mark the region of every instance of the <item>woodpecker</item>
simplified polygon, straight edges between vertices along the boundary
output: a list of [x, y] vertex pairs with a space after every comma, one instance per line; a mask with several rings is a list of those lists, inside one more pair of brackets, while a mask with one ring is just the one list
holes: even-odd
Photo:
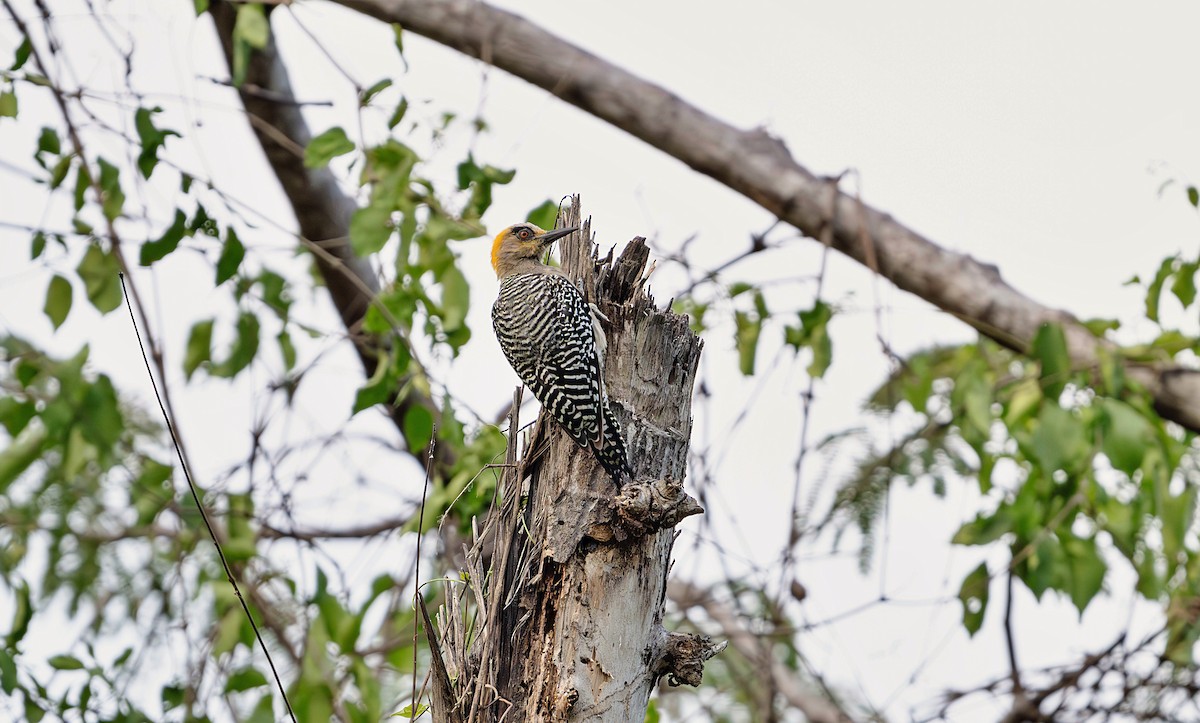
[[504, 353], [516, 373], [542, 405], [580, 446], [591, 449], [618, 487], [633, 476], [621, 430], [610, 409], [602, 377], [606, 342], [596, 311], [563, 272], [542, 262], [543, 254], [553, 242], [573, 232], [577, 227], [547, 231], [529, 223], [519, 223], [504, 229], [494, 239], [491, 261], [500, 283], [499, 294], [492, 308], [493, 329]]

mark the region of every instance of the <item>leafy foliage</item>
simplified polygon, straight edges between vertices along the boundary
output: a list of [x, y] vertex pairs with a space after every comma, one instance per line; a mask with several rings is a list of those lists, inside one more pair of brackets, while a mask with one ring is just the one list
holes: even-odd
[[[1081, 613], [1104, 587], [1109, 567], [1101, 548], [1108, 540], [1138, 577], [1138, 590], [1149, 599], [1167, 602], [1188, 599], [1200, 591], [1185, 572], [1195, 566], [1200, 552], [1187, 541], [1195, 503], [1194, 489], [1178, 486], [1197, 462], [1190, 434], [1169, 426], [1156, 414], [1143, 390], [1122, 375], [1119, 357], [1107, 358], [1096, 375], [1072, 368], [1062, 329], [1049, 324], [1041, 328], [1026, 359], [986, 341], [964, 347], [935, 349], [914, 356], [871, 398], [872, 409], [889, 413], [903, 402], [928, 420], [926, 428], [887, 454], [899, 475], [914, 479], [963, 475], [974, 479], [990, 504], [957, 532], [953, 542], [963, 545], [1005, 544], [1011, 554], [1010, 570], [1039, 598], [1049, 590], [1064, 594]], [[988, 604], [986, 567], [977, 568], [962, 582], [963, 624], [971, 634], [979, 629]], [[857, 509], [862, 501], [844, 492], [863, 488], [863, 481], [846, 484], [839, 503], [847, 510]], [[1173, 659], [1190, 661], [1190, 645], [1183, 638], [1167, 647]], [[935, 472], [937, 456], [951, 463], [942, 473]], [[884, 488], [896, 477], [889, 474], [873, 480]], [[859, 518], [869, 531], [872, 517]]]
[[[108, 376], [89, 370], [89, 349], [60, 360], [15, 337], [0, 339], [0, 589], [12, 592], [18, 603], [0, 654], [0, 688], [33, 722], [48, 717], [138, 721], [177, 717], [205, 721], [219, 705], [240, 720], [275, 721], [282, 710], [272, 676], [265, 674], [251, 626], [215, 560], [192, 496], [175, 490], [182, 482], [150, 412], [129, 403]], [[211, 184], [179, 169], [165, 110], [140, 104], [127, 107], [129, 153], [99, 157], [64, 143], [68, 128], [44, 127], [32, 155], [48, 192], [60, 193], [72, 210], [73, 234], [34, 231], [29, 254], [52, 265], [42, 311], [56, 330], [72, 316], [76, 290], [102, 315], [124, 305], [120, 279], [133, 248], [137, 264], [152, 269], [204, 260], [211, 264], [211, 311], [192, 323], [179, 355], [166, 357], [191, 384], [221, 379], [240, 384], [265, 372], [285, 409], [315, 363], [314, 347], [335, 336], [295, 312], [296, 298], [312, 294], [314, 282], [276, 254], [278, 237]], [[405, 403], [412, 394], [430, 399], [434, 387], [418, 357], [453, 358], [468, 340], [471, 289], [453, 244], [480, 235], [494, 194], [515, 173], [466, 156], [444, 189], [424, 173], [414, 121], [400, 134], [360, 149], [339, 126], [316, 136], [304, 151], [305, 166], [317, 169], [342, 156], [357, 173], [367, 199], [350, 221], [351, 248], [391, 272], [355, 334], [355, 344], [376, 358], [375, 372], [344, 405], [355, 413], [380, 405], [397, 418], [397, 445], [420, 451], [433, 443], [446, 462], [435, 470], [423, 528], [414, 515], [393, 521], [394, 528], [415, 532], [439, 527], [465, 530], [490, 504], [497, 476], [484, 471], [502, 455], [506, 439], [494, 426], [462, 422], [460, 406], [444, 393], [438, 407]], [[290, 680], [288, 697], [300, 720], [380, 721], [395, 708], [394, 689], [413, 666], [413, 617], [404, 579], [382, 574], [365, 595], [350, 600], [324, 564], [309, 559], [294, 569], [279, 570], [264, 554], [295, 534], [290, 494], [275, 477], [280, 460], [257, 447], [255, 462], [270, 467], [271, 485], [257, 487], [254, 473], [233, 469], [228, 479], [251, 481], [249, 487], [201, 478], [199, 491], [250, 605]], [[64, 599], [71, 616], [91, 623], [76, 645], [48, 652], [24, 647], [34, 609]], [[245, 2], [236, 6], [232, 65], [234, 85], [244, 85], [253, 54], [271, 41], [267, 7]], [[145, 674], [155, 646], [182, 642], [190, 652], [156, 694], [125, 695], [133, 680], [142, 691], [161, 676]], [[146, 649], [99, 654], [109, 636], [146, 639]], [[361, 91], [360, 106], [376, 104], [393, 82], [389, 77]], [[6, 75], [0, 115], [18, 112], [12, 78]], [[429, 132], [436, 142], [452, 131], [454, 120], [449, 113]], [[398, 131], [409, 107], [402, 97], [387, 126]], [[297, 241], [296, 253], [310, 264], [324, 251]], [[18, 47], [14, 70], [29, 59], [31, 44]], [[289, 543], [299, 551], [317, 544], [299, 535]], [[161, 206], [141, 219], [142, 204], [152, 197]], [[304, 635], [293, 640], [291, 622], [304, 620]], [[178, 622], [185, 610], [189, 626], [181, 634]]]

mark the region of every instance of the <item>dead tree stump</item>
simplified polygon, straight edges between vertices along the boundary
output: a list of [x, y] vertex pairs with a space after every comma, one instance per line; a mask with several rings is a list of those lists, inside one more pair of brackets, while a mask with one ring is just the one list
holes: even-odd
[[[698, 684], [703, 662], [724, 648], [703, 637], [669, 633], [663, 628], [664, 600], [676, 522], [703, 510], [682, 489], [692, 423], [690, 398], [703, 342], [690, 330], [687, 318], [658, 308], [645, 289], [649, 252], [642, 237], [633, 239], [618, 258], [599, 259], [591, 238], [590, 221], [581, 221], [577, 196], [558, 225], [583, 227], [560, 244], [563, 269], [608, 320], [604, 325], [608, 341], [605, 376], [610, 402], [624, 429], [636, 481], [619, 490], [588, 451], [580, 448], [552, 421], [543, 414], [526, 444], [524, 456], [502, 483], [502, 499], [487, 522], [493, 551], [491, 571], [483, 572], [478, 548], [469, 553], [474, 598], [487, 608], [482, 629], [473, 642], [441, 639], [462, 667], [451, 687], [452, 709], [438, 719], [458, 721], [643, 721], [653, 686], [664, 676], [673, 683]], [[510, 460], [516, 447], [510, 440]]]

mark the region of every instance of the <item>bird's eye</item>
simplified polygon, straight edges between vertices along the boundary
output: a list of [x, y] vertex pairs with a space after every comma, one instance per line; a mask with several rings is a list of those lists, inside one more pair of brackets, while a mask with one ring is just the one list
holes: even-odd
[[521, 229], [518, 233], [518, 237], [522, 240], [529, 240], [532, 234], [529, 229]]

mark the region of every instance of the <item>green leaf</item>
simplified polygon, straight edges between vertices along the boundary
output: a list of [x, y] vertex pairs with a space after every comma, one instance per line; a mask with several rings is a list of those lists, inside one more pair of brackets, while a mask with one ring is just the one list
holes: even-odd
[[423, 262], [439, 277], [453, 262], [455, 258], [446, 243], [447, 241], [462, 240], [478, 237], [480, 233], [480, 228], [470, 223], [461, 221], [441, 213], [430, 213], [424, 229], [418, 236], [424, 258]]
[[1191, 205], [1200, 208], [1200, 191], [1194, 186], [1189, 185], [1186, 190], [1188, 200]]
[[385, 78], [378, 81], [368, 88], [361, 92], [359, 101], [361, 107], [366, 107], [376, 95], [394, 84], [390, 78]]
[[758, 317], [764, 321], [770, 317], [770, 313], [761, 290], [756, 290], [753, 297], [754, 307]]
[[1126, 403], [1118, 400], [1105, 398], [1099, 401], [1101, 416], [1101, 428], [1103, 433], [1102, 450], [1113, 466], [1131, 476], [1141, 465], [1147, 449], [1154, 444], [1155, 436], [1153, 427], [1142, 414]]
[[266, 48], [270, 33], [269, 25], [264, 8], [261, 4], [243, 3], [238, 5], [234, 29], [232, 35], [233, 45], [232, 72], [234, 85], [239, 88], [244, 84], [251, 50]]
[[229, 607], [215, 626], [216, 632], [209, 654], [215, 658], [232, 651], [242, 638], [242, 630], [245, 625], [246, 618], [240, 609]]
[[139, 108], [135, 113], [135, 128], [138, 134], [141, 148], [137, 162], [138, 168], [144, 178], [149, 179], [158, 161], [158, 150], [164, 145], [167, 138], [173, 136], [179, 137], [178, 133], [172, 130], [159, 129], [153, 124], [152, 115], [163, 111], [159, 106], [151, 109]]
[[1120, 321], [1116, 319], [1093, 318], [1081, 322], [1093, 335], [1099, 338], [1104, 338], [1107, 331], [1114, 331], [1119, 329], [1121, 325]]
[[86, 163], [80, 163], [77, 168], [76, 181], [73, 197], [74, 199], [74, 208], [77, 213], [82, 209], [85, 202], [85, 194], [91, 183], [91, 176]]
[[1061, 326], [1044, 322], [1038, 329], [1032, 344], [1031, 355], [1041, 363], [1040, 379], [1046, 396], [1051, 400], [1058, 401], [1071, 375], [1071, 365], [1064, 334]]
[[34, 233], [31, 242], [30, 260], [35, 260], [41, 256], [44, 252], [46, 247], [47, 239], [46, 235], [40, 231]]
[[1197, 293], [1195, 277], [1200, 262], [1182, 262], [1174, 274], [1174, 280], [1171, 287], [1171, 291], [1181, 303], [1185, 311], [1194, 302]]
[[239, 5], [234, 30], [234, 38], [245, 42], [257, 49], [261, 49], [265, 47], [269, 39], [269, 26], [266, 16], [265, 9], [262, 4], [247, 3]]
[[551, 200], [547, 200], [542, 203], [533, 209], [527, 215], [525, 220], [543, 229], [549, 229], [553, 228], [557, 219], [558, 209], [558, 205]]
[[283, 321], [287, 320], [291, 302], [290, 296], [287, 292], [287, 281], [281, 276], [269, 270], [263, 270], [255, 280], [261, 288], [263, 300]]
[[1082, 539], [1071, 535], [1062, 541], [1067, 565], [1065, 578], [1068, 594], [1081, 616], [1090, 602], [1101, 589], [1107, 570], [1107, 565], [1100, 556], [1093, 539]]
[[65, 180], [69, 172], [72, 165], [72, 156], [64, 156], [59, 159], [50, 170], [49, 186], [53, 189], [59, 188]]
[[173, 474], [173, 468], [150, 458], [145, 458], [142, 462], [142, 468], [132, 486], [134, 507], [138, 514], [137, 525], [149, 525], [164, 508], [164, 495], [169, 497], [172, 489], [170, 481]]
[[413, 451], [423, 449], [431, 442], [433, 430], [433, 414], [423, 406], [412, 405], [406, 412], [403, 421], [404, 433], [408, 449]]
[[[333, 715], [333, 695], [329, 685], [319, 682], [324, 673], [318, 666], [313, 657], [309, 656], [305, 661], [305, 668], [302, 679], [292, 703], [298, 718], [302, 721], [324, 722], [330, 720]], [[321, 649], [311, 641], [307, 644], [312, 648]]]
[[1031, 378], [1025, 378], [1014, 387], [1005, 407], [1003, 420], [1005, 425], [1011, 429], [1016, 427], [1035, 413], [1044, 398], [1041, 385]]
[[180, 210], [176, 208], [174, 220], [159, 239], [145, 242], [140, 249], [139, 262], [141, 266], [149, 266], [175, 251], [182, 240], [188, 233], [185, 214]]
[[279, 332], [277, 339], [280, 349], [281, 356], [283, 360], [285, 370], [290, 371], [295, 367], [297, 356], [295, 348], [289, 333], [284, 329]]
[[394, 43], [402, 59], [404, 55], [403, 40], [403, 29], [400, 23], [392, 23], [391, 26], [394, 33]]
[[122, 212], [125, 196], [121, 188], [119, 177], [119, 169], [103, 158], [99, 158], [98, 163], [100, 170], [101, 207], [105, 216], [110, 221], [120, 216]]
[[1011, 521], [1007, 512], [1006, 508], [1002, 507], [990, 516], [979, 513], [975, 519], [962, 525], [952, 538], [954, 544], [973, 546], [989, 544], [996, 541], [1011, 530]]
[[972, 360], [966, 364], [955, 380], [952, 396], [955, 408], [961, 409], [969, 428], [964, 428], [964, 434], [972, 444], [977, 444], [987, 440], [989, 436], [992, 422], [991, 404], [993, 399], [993, 391], [990, 383], [986, 376], [988, 371], [985, 363], [979, 360]]
[[1039, 601], [1047, 589], [1062, 587], [1066, 563], [1064, 553], [1056, 535], [1048, 534], [1041, 537], [1034, 548], [1034, 552], [1028, 556], [1015, 570], [1020, 578]]
[[185, 373], [185, 377], [190, 380], [195, 371], [205, 362], [209, 361], [211, 357], [211, 344], [214, 321], [210, 319], [195, 323], [191, 328], [186, 346], [183, 368]]
[[248, 312], [244, 312], [239, 315], [236, 325], [236, 335], [228, 355], [225, 360], [214, 364], [210, 367], [210, 374], [217, 377], [228, 378], [234, 377], [249, 365], [255, 357], [259, 348], [260, 332], [260, 322], [256, 316]]
[[[832, 307], [817, 299], [811, 309], [799, 312], [799, 326], [784, 326], [784, 340], [786, 344], [792, 346], [797, 353], [805, 347], [811, 350], [812, 358], [806, 372], [815, 379], [822, 377], [832, 362], [832, 345], [828, 330], [828, 324], [833, 314]], [[743, 284], [734, 284], [731, 288], [731, 294], [736, 289], [736, 294], [743, 293]]]
[[990, 579], [986, 563], [982, 563], [964, 578], [958, 596], [963, 608], [963, 625], [972, 638], [980, 628], [984, 619], [989, 598], [989, 585]]
[[391, 366], [387, 357], [381, 358], [369, 380], [357, 390], [351, 413], [356, 414], [375, 405], [388, 402], [396, 392], [394, 378], [390, 373]]
[[651, 700], [648, 704], [646, 714], [643, 723], [660, 723], [660, 714], [657, 708], [655, 700]]
[[1154, 278], [1147, 288], [1145, 303], [1145, 313], [1147, 318], [1155, 322], [1159, 322], [1159, 303], [1163, 286], [1167, 278], [1173, 273], [1178, 256], [1172, 256], [1163, 259]]
[[227, 680], [225, 687], [225, 693], [236, 692], [242, 692], [253, 688], [266, 686], [268, 682], [264, 674], [256, 668], [250, 667], [246, 667], [238, 670], [231, 674]]
[[304, 159], [304, 165], [309, 168], [322, 168], [327, 166], [332, 158], [354, 151], [356, 146], [347, 136], [344, 130], [340, 127], [333, 127], [320, 134], [312, 139], [305, 150]]
[[1134, 561], [1138, 576], [1136, 588], [1139, 593], [1148, 600], [1158, 600], [1164, 592], [1166, 582], [1158, 568], [1159, 556], [1147, 552]]
[[1141, 525], [1141, 513], [1114, 497], [1107, 497], [1097, 504], [1098, 518], [1101, 528], [1109, 532], [1114, 544], [1131, 562], [1135, 560], [1138, 535]]
[[1029, 449], [1030, 455], [1048, 477], [1055, 471], [1061, 469], [1070, 474], [1080, 472], [1087, 463], [1091, 450], [1082, 421], [1073, 413], [1054, 404], [1047, 403], [1043, 405], [1037, 426], [1029, 441]]
[[256, 705], [249, 717], [245, 719], [244, 723], [278, 723], [274, 713], [274, 708], [272, 700], [272, 695], [268, 694], [262, 697]]
[[51, 667], [57, 670], [81, 670], [86, 666], [76, 657], [65, 655], [56, 655], [49, 658], [48, 662]]
[[[13, 619], [9, 631], [5, 639], [5, 648], [15, 650], [19, 642], [24, 638], [33, 616], [33, 609], [29, 585], [22, 580], [17, 580], [10, 588], [14, 594]], [[8, 679], [9, 671], [3, 671], [0, 676], [4, 678], [3, 690], [10, 695], [16, 680], [15, 669], [11, 671], [12, 679]]]
[[63, 324], [71, 308], [73, 291], [71, 284], [67, 279], [59, 275], [55, 275], [51, 280], [48, 287], [44, 308], [44, 312], [50, 320], [56, 331]]
[[120, 438], [124, 425], [115, 390], [108, 376], [102, 374], [97, 377], [96, 381], [88, 386], [79, 410], [79, 422], [85, 438], [100, 449], [108, 449], [114, 446]]
[[1160, 504], [1159, 514], [1161, 521], [1162, 544], [1164, 554], [1168, 561], [1168, 577], [1174, 571], [1176, 562], [1181, 551], [1185, 550], [1185, 540], [1195, 514], [1196, 488], [1188, 488], [1178, 495], [1165, 497]]
[[463, 218], [478, 219], [492, 204], [492, 186], [506, 184], [514, 178], [515, 170], [503, 170], [493, 166], [479, 167], [470, 154], [467, 159], [460, 163], [457, 168], [458, 189], [463, 190], [471, 187], [472, 193], [462, 213]]
[[467, 316], [470, 298], [470, 289], [467, 281], [458, 267], [452, 265], [446, 269], [442, 277], [442, 322], [444, 330], [449, 333], [462, 328]]
[[13, 395], [0, 396], [0, 422], [11, 437], [16, 437], [38, 413], [38, 406], [31, 400], [19, 400]]
[[430, 708], [427, 704], [419, 703], [418, 702], [415, 713], [413, 710], [413, 706], [411, 703], [400, 710], [390, 715], [389, 717], [399, 717], [409, 719], [420, 716]]
[[409, 105], [406, 97], [401, 97], [393, 113], [388, 121], [388, 126], [389, 130], [394, 129], [403, 119], [408, 109]]
[[161, 699], [164, 711], [169, 711], [183, 704], [185, 696], [185, 692], [183, 688], [177, 685], [166, 685], [161, 690]]
[[357, 255], [363, 256], [380, 251], [392, 235], [391, 210], [386, 204], [373, 202], [368, 205], [358, 209], [352, 215], [349, 229], [351, 246]]
[[119, 277], [120, 266], [114, 256], [103, 250], [98, 244], [92, 243], [77, 268], [77, 273], [84, 282], [86, 295], [95, 308], [103, 314], [110, 312], [120, 306], [122, 295]]
[[215, 284], [219, 286], [234, 276], [245, 256], [245, 248], [232, 226], [226, 228], [226, 238], [216, 265], [216, 277]]
[[61, 152], [61, 143], [58, 135], [54, 128], [47, 127], [43, 127], [39, 135], [36, 154], [39, 155], [44, 153], [52, 155], [59, 155]]
[[746, 376], [752, 376], [755, 371], [756, 352], [762, 325], [761, 319], [748, 313], [740, 311], [735, 311], [735, 343], [738, 354], [740, 372]]
[[31, 54], [32, 46], [29, 36], [23, 36], [22, 41], [15, 52], [13, 64], [9, 68], [10, 71], [17, 71], [26, 63]]
[[32, 697], [26, 696], [23, 703], [25, 719], [25, 723], [40, 723], [45, 716], [46, 712]]
[[249, 494], [229, 494], [226, 496], [228, 507], [227, 539], [223, 547], [226, 557], [231, 560], [242, 561], [251, 560], [257, 553], [255, 531], [249, 521], [253, 518], [254, 512], [253, 502]]
[[210, 5], [210, 0], [193, 0], [195, 16], [200, 16], [208, 10]]
[[0, 118], [7, 117], [15, 118], [18, 114], [18, 104], [16, 95], [11, 91], [0, 92]]
[[1169, 357], [1173, 357], [1183, 351], [1195, 348], [1196, 342], [1195, 338], [1186, 336], [1177, 330], [1172, 329], [1163, 332], [1151, 342], [1150, 347], [1157, 350], [1165, 351]]
[[740, 295], [753, 290], [755, 288], [752, 284], [745, 282], [735, 282], [730, 284], [727, 290], [730, 298], [735, 298]]
[[41, 425], [28, 425], [16, 438], [0, 451], [0, 493], [7, 489], [11, 483], [15, 480], [36, 461], [42, 457], [44, 445], [48, 437], [46, 427]]
[[7, 695], [11, 696], [17, 688], [19, 680], [16, 664], [13, 656], [16, 652], [14, 646], [10, 645], [4, 647], [0, 647], [0, 690], [3, 690]]

